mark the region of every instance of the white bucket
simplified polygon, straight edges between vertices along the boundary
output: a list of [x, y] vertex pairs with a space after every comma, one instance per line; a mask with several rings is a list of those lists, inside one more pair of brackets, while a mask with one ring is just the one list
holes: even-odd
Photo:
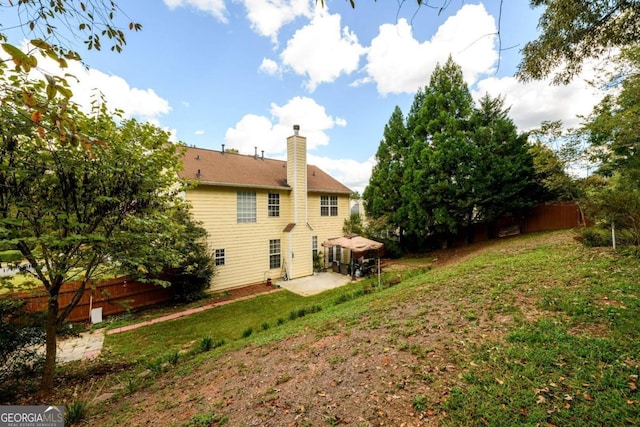
[[96, 308], [92, 309], [90, 313], [91, 321], [92, 324], [101, 323], [102, 321], [102, 312], [103, 310], [101, 306], [100, 308]]

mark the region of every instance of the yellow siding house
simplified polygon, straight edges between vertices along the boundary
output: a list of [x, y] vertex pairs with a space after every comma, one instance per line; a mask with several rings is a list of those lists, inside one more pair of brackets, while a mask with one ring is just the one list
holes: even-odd
[[[255, 155], [243, 155], [221, 151], [187, 147], [184, 157], [184, 166], [181, 178], [198, 180], [197, 187], [186, 192], [186, 199], [190, 201], [195, 219], [201, 222], [208, 233], [208, 244], [214, 255], [217, 271], [212, 283], [212, 291], [235, 288], [285, 277], [291, 279], [313, 275], [313, 251], [323, 253], [321, 243], [329, 239], [341, 236], [344, 220], [350, 216], [349, 201], [351, 190], [314, 165], [307, 165], [306, 138], [299, 134], [299, 126], [295, 125], [293, 136], [287, 137], [287, 161], [270, 159]], [[342, 258], [340, 253], [329, 252], [325, 263]]]

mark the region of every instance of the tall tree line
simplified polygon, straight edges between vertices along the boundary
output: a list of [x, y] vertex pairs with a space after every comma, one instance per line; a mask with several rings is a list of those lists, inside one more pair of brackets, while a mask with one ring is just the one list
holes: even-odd
[[367, 215], [373, 218], [384, 218], [390, 228], [400, 230], [401, 240], [423, 245], [428, 236], [438, 234], [451, 237], [467, 231], [470, 241], [473, 224], [479, 222], [493, 222], [503, 214], [534, 205], [537, 201], [535, 195], [541, 193], [540, 185], [536, 183], [532, 157], [526, 134], [519, 134], [501, 98], [493, 99], [486, 94], [475, 106], [470, 92], [464, 81], [461, 69], [450, 57], [446, 63], [435, 68], [428, 86], [418, 91], [406, 120], [397, 106], [385, 128], [376, 156], [377, 161], [369, 184], [363, 194]]

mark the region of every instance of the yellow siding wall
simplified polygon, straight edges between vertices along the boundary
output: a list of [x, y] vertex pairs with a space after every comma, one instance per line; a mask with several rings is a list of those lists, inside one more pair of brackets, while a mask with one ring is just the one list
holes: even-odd
[[[281, 239], [281, 249], [284, 249], [283, 230], [286, 225], [288, 192], [272, 191], [280, 194], [280, 217], [268, 217], [267, 206], [269, 190], [256, 190], [256, 223], [237, 223], [237, 189], [233, 188], [201, 186], [187, 192], [187, 199], [192, 203], [192, 211], [196, 220], [201, 221], [208, 234], [208, 245], [212, 252], [216, 249], [225, 249], [225, 266], [217, 266], [217, 271], [212, 283], [212, 291], [227, 289], [264, 281], [268, 277], [280, 277], [280, 269], [269, 271], [269, 239]], [[250, 189], [244, 189], [240, 191], [255, 191]]]
[[[309, 193], [308, 200], [308, 206], [309, 224], [313, 230], [311, 235], [318, 236], [318, 251], [322, 254], [324, 263], [326, 260], [325, 251], [321, 243], [332, 238], [343, 236], [343, 228], [345, 219], [348, 219], [350, 215], [349, 202], [349, 195], [337, 195], [338, 199], [338, 216], [321, 216], [320, 211], [320, 200], [322, 195], [336, 195], [325, 193]], [[348, 262], [348, 253], [343, 250], [343, 257], [342, 262]]]
[[[291, 278], [303, 277], [313, 274], [312, 251], [312, 236], [318, 236], [318, 252], [325, 253], [321, 243], [328, 239], [342, 235], [342, 229], [345, 218], [349, 218], [349, 201], [347, 195], [338, 195], [338, 216], [320, 217], [320, 193], [308, 193], [308, 212], [309, 224], [298, 222], [291, 232], [284, 232], [285, 227], [293, 220], [290, 192], [284, 191], [253, 189], [242, 189], [226, 187], [200, 186], [195, 189], [187, 191], [186, 198], [191, 202], [193, 214], [196, 220], [201, 221], [208, 234], [209, 250], [225, 249], [225, 265], [217, 267], [216, 275], [213, 280], [211, 290], [218, 291], [263, 282], [269, 277], [274, 280], [282, 276], [284, 268], [269, 270], [269, 239], [281, 239], [281, 261], [286, 264]], [[237, 223], [237, 193], [239, 191], [256, 191], [256, 223]], [[280, 217], [269, 217], [267, 208], [269, 192], [280, 194]], [[345, 253], [343, 262], [348, 262], [348, 257]]]

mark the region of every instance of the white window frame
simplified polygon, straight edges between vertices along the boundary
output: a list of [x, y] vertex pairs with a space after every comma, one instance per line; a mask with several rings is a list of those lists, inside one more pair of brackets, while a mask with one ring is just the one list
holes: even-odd
[[321, 197], [320, 202], [320, 216], [338, 216], [338, 196], [333, 196], [326, 195]]
[[253, 223], [257, 222], [256, 215], [256, 192], [246, 191], [237, 191], [237, 223]]
[[268, 216], [271, 217], [279, 217], [280, 215], [280, 194], [278, 193], [268, 193]]
[[226, 265], [226, 254], [225, 249], [215, 249], [214, 254], [215, 266], [222, 266]]
[[280, 239], [270, 239], [269, 242], [269, 269], [274, 269], [281, 268], [281, 243]]

